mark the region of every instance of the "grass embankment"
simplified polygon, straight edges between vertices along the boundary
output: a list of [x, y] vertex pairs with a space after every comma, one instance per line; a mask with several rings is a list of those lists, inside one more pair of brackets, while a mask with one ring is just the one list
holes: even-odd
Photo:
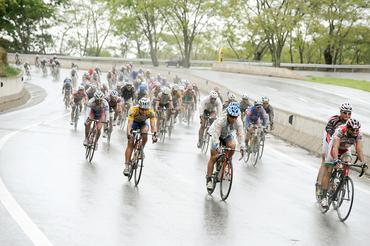
[[370, 81], [361, 80], [357, 80], [345, 78], [341, 78], [323, 77], [307, 77], [305, 80], [307, 81], [324, 84], [329, 84], [334, 85], [347, 87], [361, 90], [370, 92]]
[[0, 67], [0, 77], [10, 77], [18, 75], [20, 71], [19, 70], [19, 69], [12, 67], [8, 65], [4, 65], [6, 66]]

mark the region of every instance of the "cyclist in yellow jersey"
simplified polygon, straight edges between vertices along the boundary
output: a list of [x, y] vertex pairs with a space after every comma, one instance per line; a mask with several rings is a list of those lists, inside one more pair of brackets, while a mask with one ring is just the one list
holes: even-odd
[[147, 122], [148, 119], [150, 121], [150, 125], [151, 133], [153, 133], [152, 139], [154, 143], [157, 141], [156, 132], [156, 120], [155, 113], [150, 107], [150, 100], [144, 97], [139, 100], [139, 105], [131, 107], [129, 111], [128, 117], [127, 132], [128, 143], [125, 152], [125, 167], [123, 173], [126, 176], [128, 176], [130, 170], [129, 169], [130, 166], [129, 163], [133, 149], [133, 143], [132, 130], [136, 130], [141, 129], [143, 149], [147, 141], [147, 134], [149, 129], [149, 125]]

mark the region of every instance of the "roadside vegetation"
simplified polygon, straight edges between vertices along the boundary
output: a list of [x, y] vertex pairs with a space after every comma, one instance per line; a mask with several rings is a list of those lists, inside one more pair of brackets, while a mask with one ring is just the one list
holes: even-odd
[[307, 77], [306, 80], [307, 81], [324, 84], [327, 84], [341, 86], [357, 89], [370, 92], [370, 81], [361, 80], [357, 80], [345, 78], [341, 78], [323, 77]]

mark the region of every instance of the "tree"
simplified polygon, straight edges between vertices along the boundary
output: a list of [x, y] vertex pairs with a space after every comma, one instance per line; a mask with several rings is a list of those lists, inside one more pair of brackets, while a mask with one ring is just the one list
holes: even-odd
[[190, 58], [195, 37], [200, 34], [207, 25], [211, 18], [215, 14], [218, 7], [218, 1], [208, 0], [177, 0], [173, 1], [169, 0], [165, 1], [165, 5], [160, 9], [163, 17], [167, 24], [168, 29], [175, 37], [183, 62], [184, 67], [190, 67]]
[[[52, 19], [55, 15], [56, 8], [65, 3], [66, 0], [58, 0], [46, 2], [42, 0], [13, 0], [11, 1], [4, 1], [0, 6], [1, 15], [0, 16], [0, 34], [3, 38], [0, 41], [2, 45], [13, 51], [18, 51], [28, 53], [35, 50], [38, 46], [44, 42], [51, 42], [50, 34], [41, 32], [41, 30], [49, 27], [47, 20]], [[43, 39], [45, 41], [38, 42]]]
[[115, 26], [116, 34], [125, 35], [133, 38], [136, 44], [138, 56], [141, 57], [141, 45], [142, 41], [140, 35], [146, 36], [145, 37], [148, 42], [150, 57], [154, 66], [159, 66], [158, 57], [158, 52], [160, 39], [160, 35], [165, 25], [165, 23], [162, 18], [159, 11], [162, 6], [162, 0], [121, 0], [113, 1], [108, 2], [112, 12], [119, 13], [117, 16], [123, 16], [112, 21]]
[[261, 32], [266, 42], [271, 54], [273, 65], [279, 67], [281, 62], [281, 55], [288, 36], [296, 26], [304, 14], [303, 7], [304, 9], [304, 1], [302, 0], [293, 1], [281, 0], [257, 0], [252, 3], [247, 3], [248, 9], [252, 12], [248, 25], [251, 31], [255, 33], [263, 31]]
[[322, 33], [321, 36], [326, 39], [327, 44], [324, 50], [324, 58], [326, 64], [337, 64], [343, 50], [344, 42], [354, 25], [358, 22], [369, 16], [368, 11], [369, 5], [368, 0], [348, 0], [344, 1], [340, 0], [311, 0], [312, 6], [315, 10], [314, 18], [317, 18], [321, 20], [322, 24], [326, 29], [326, 33]]

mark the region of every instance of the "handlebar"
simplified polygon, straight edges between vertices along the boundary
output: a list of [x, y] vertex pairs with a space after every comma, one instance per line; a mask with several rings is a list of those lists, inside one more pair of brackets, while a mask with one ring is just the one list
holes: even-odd
[[340, 164], [345, 165], [351, 167], [356, 167], [361, 168], [361, 171], [359, 177], [362, 177], [365, 172], [368, 168], [368, 167], [366, 163], [360, 164], [354, 164], [350, 162], [340, 160], [333, 163], [337, 164], [335, 165]]

